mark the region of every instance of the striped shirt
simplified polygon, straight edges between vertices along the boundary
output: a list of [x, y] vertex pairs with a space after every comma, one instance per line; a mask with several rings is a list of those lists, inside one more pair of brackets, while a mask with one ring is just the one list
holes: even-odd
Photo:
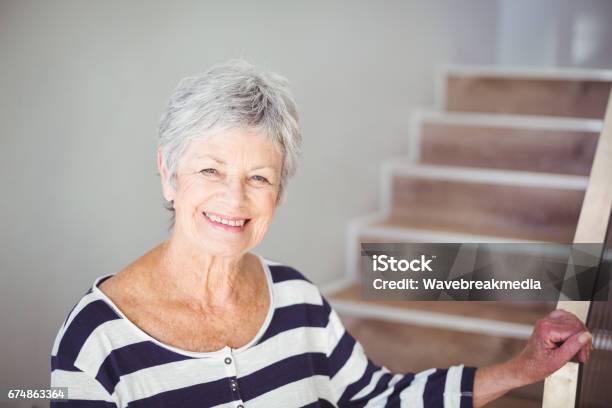
[[68, 387], [68, 401], [50, 403], [52, 408], [123, 407], [137, 408], [172, 407], [219, 407], [236, 408], [259, 407], [472, 407], [472, 392], [475, 368], [460, 365], [444, 369], [430, 369], [419, 373], [393, 374], [387, 368], [376, 365], [367, 358], [361, 345], [346, 331], [334, 310], [313, 284], [295, 269], [259, 257], [266, 273], [271, 303], [265, 321], [256, 336], [241, 348], [225, 348], [211, 352], [191, 352], [162, 343], [135, 326], [99, 288], [99, 284], [112, 275], [100, 276], [75, 306], [58, 332], [51, 354], [51, 387]]

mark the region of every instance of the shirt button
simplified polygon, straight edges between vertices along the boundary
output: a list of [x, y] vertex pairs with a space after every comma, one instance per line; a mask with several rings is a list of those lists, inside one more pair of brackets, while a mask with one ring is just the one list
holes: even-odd
[[243, 408], [245, 407], [241, 404], [236, 407], [238, 408]]
[[232, 359], [230, 357], [226, 357], [224, 361], [225, 363], [229, 365], [230, 363], [231, 365]]

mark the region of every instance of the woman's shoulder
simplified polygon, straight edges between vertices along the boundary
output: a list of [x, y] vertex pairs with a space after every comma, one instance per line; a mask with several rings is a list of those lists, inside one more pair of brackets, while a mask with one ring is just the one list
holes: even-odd
[[[122, 317], [107, 303], [96, 289], [94, 283], [90, 289], [75, 303], [57, 332], [52, 350], [52, 364], [53, 368], [62, 368], [66, 369], [73, 368], [77, 357], [86, 342], [90, 342], [95, 333], [100, 333], [100, 327], [112, 321], [116, 321]], [[108, 275], [97, 278], [95, 282], [99, 281], [108, 277]]]
[[292, 305], [306, 304], [308, 305], [323, 306], [326, 310], [329, 306], [328, 303], [317, 286], [300, 271], [293, 267], [280, 262], [264, 259], [270, 271], [272, 278], [276, 307], [282, 307]]
[[267, 258], [263, 258], [270, 271], [273, 283], [278, 283], [288, 281], [301, 281], [306, 282], [312, 284], [312, 282], [303, 274], [297, 269], [284, 263]]
[[57, 333], [52, 350], [52, 360], [61, 365], [73, 365], [82, 348], [87, 344], [91, 346], [95, 343], [104, 343], [107, 332], [111, 331], [118, 332], [112, 328], [117, 325], [121, 325], [122, 317], [121, 311], [117, 309], [116, 302], [120, 302], [127, 298], [126, 294], [131, 292], [125, 288], [131, 286], [133, 291], [138, 285], [131, 285], [134, 281], [136, 274], [136, 270], [140, 264], [139, 260], [116, 273], [97, 277], [87, 291], [76, 303], [71, 309]]

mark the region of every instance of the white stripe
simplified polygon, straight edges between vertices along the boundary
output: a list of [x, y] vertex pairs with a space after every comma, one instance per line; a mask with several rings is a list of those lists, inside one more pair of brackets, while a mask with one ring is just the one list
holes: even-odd
[[[364, 226], [359, 232], [359, 236], [413, 242], [425, 242], [456, 243], [458, 242], [465, 243], [542, 243], [542, 241], [527, 240], [521, 240], [510, 238], [483, 235], [469, 234], [462, 234], [449, 231], [442, 231], [411, 228], [407, 228], [388, 226]], [[352, 272], [356, 280], [359, 276], [357, 272]], [[356, 252], [354, 258], [359, 259], [360, 253]]]
[[384, 374], [390, 374], [389, 370], [385, 367], [382, 367], [373, 374], [370, 382], [367, 386], [363, 388], [350, 399], [353, 400], [358, 400], [362, 398], [370, 393], [374, 390], [380, 379]]
[[[473, 113], [455, 112], [442, 112], [430, 110], [420, 110], [413, 115], [418, 119], [419, 130], [422, 122], [467, 126], [485, 127], [506, 128], [522, 128], [527, 129], [581, 131], [587, 132], [600, 133], [603, 128], [603, 121], [594, 119], [590, 119], [544, 116], [536, 116], [501, 114]], [[487, 135], [496, 136], [494, 132], [488, 132]]]
[[302, 304], [323, 305], [320, 293], [316, 286], [309, 282], [304, 280], [289, 280], [275, 283], [273, 287], [274, 293], [274, 307], [278, 308], [298, 304]]
[[589, 80], [612, 81], [612, 70], [590, 69], [566, 68], [545, 68], [497, 66], [496, 65], [484, 66], [474, 66], [450, 65], [442, 68], [447, 75], [456, 76], [476, 76], [495, 77], [526, 78], [560, 79], [577, 80]]
[[[217, 357], [202, 358], [185, 360], [147, 368], [122, 376], [115, 391], [115, 395], [127, 393], [129, 401], [148, 397], [162, 392], [225, 378], [235, 374], [225, 370], [229, 369], [222, 360], [221, 354], [218, 358], [218, 367], [211, 367]], [[325, 354], [328, 347], [326, 328], [310, 328], [300, 327], [282, 333], [252, 348], [240, 352], [235, 356], [236, 368], [235, 375], [239, 378], [248, 375], [284, 359], [298, 354], [310, 352], [319, 352]]]
[[396, 383], [400, 381], [404, 376], [400, 374], [395, 374], [392, 378], [388, 384], [387, 389], [373, 398], [369, 400], [365, 407], [366, 408], [378, 408], [386, 406], [387, 401], [390, 394], [394, 391], [394, 387]]
[[78, 372], [59, 370], [54, 370], [51, 374], [51, 387], [68, 387], [68, 399], [99, 400], [114, 402], [110, 395], [106, 391], [99, 382], [92, 377], [82, 372]]
[[416, 374], [413, 380], [408, 387], [401, 391], [399, 397], [400, 395], [401, 406], [404, 406], [412, 408], [423, 408], [423, 399], [424, 391], [427, 380], [430, 375], [436, 371], [436, 369], [430, 369]]
[[120, 380], [116, 386], [113, 395], [117, 397], [121, 396], [121, 406], [125, 406], [131, 401], [140, 399], [152, 396], [162, 392], [169, 391], [216, 380], [231, 376], [225, 373], [223, 360], [219, 359], [218, 364], [218, 368], [212, 368], [210, 359], [206, 358], [196, 359], [194, 358], [151, 367], [121, 376]]
[[444, 390], [444, 407], [448, 407], [450, 408], [455, 407], [459, 408], [461, 400], [461, 382], [463, 369], [463, 365], [459, 366], [455, 366], [449, 367], [446, 376], [446, 380]]
[[326, 326], [327, 335], [331, 338], [335, 340], [333, 345], [330, 345], [329, 354], [331, 353], [344, 334], [345, 333], [345, 329], [336, 311], [332, 309], [332, 310], [329, 316], [329, 321], [327, 327]]
[[388, 177], [385, 183], [392, 183], [392, 177], [398, 175], [410, 177], [474, 183], [500, 184], [516, 186], [550, 188], [585, 191], [588, 184], [588, 177], [547, 173], [506, 170], [478, 169], [456, 166], [444, 166], [416, 164], [406, 164], [404, 160], [393, 159], [383, 163], [384, 173]]
[[360, 343], [356, 342], [350, 356], [339, 371], [331, 378], [331, 383], [333, 388], [341, 390], [342, 393], [346, 386], [355, 382], [361, 378], [367, 367], [367, 358], [365, 357], [363, 349]]
[[149, 340], [137, 331], [123, 319], [116, 319], [104, 323], [98, 326], [88, 337], [80, 351], [75, 361], [75, 366], [87, 372], [96, 373], [104, 360], [111, 351], [125, 346], [147, 340]]
[[293, 356], [304, 353], [319, 353], [326, 354], [328, 345], [326, 328], [306, 327], [300, 327], [283, 332], [249, 349], [242, 351], [237, 354], [237, 374], [239, 378], [248, 375], [265, 368], [270, 365]]

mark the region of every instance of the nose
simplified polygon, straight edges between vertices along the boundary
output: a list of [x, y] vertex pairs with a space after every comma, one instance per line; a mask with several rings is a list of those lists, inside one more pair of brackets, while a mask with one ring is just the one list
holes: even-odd
[[246, 197], [245, 190], [245, 183], [238, 177], [228, 177], [226, 184], [225, 195], [224, 194], [226, 205], [231, 208], [239, 208], [243, 206], [245, 202]]

